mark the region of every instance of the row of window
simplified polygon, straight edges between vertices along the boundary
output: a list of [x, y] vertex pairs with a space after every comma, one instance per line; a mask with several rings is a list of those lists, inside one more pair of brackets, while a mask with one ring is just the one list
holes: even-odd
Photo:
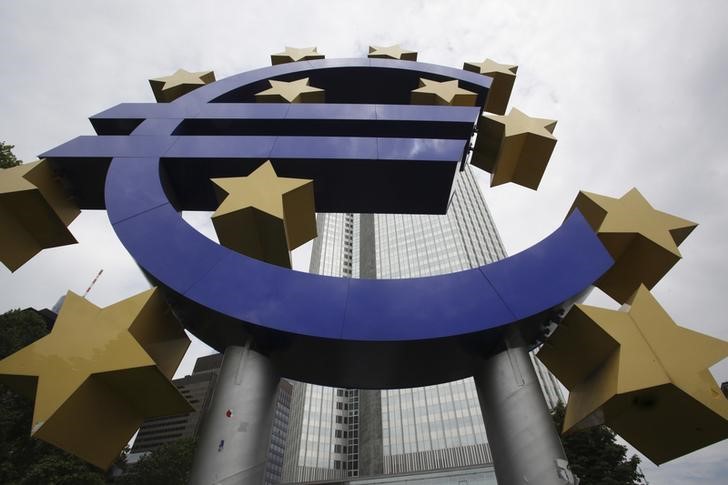
[[[334, 468], [337, 470], [352, 470], [350, 471], [358, 470], [358, 461], [346, 461], [334, 460]], [[350, 475], [348, 476], [358, 476], [356, 475]]]
[[336, 431], [335, 429], [335, 437], [338, 438], [358, 438], [358, 430], [349, 431], [337, 429]]

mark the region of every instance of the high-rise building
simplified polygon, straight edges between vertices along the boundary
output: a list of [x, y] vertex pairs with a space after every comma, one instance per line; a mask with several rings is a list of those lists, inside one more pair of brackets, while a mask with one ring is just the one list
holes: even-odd
[[293, 387], [291, 382], [286, 379], [281, 379], [279, 384], [271, 430], [270, 440], [268, 444], [268, 450], [263, 485], [274, 485], [280, 483], [283, 471], [285, 446], [286, 442], [290, 417], [291, 402]]
[[[283, 476], [284, 483], [295, 483], [424, 472], [437, 473], [432, 483], [444, 483], [443, 469], [456, 474], [470, 473], [467, 483], [495, 483], [491, 456], [474, 382], [469, 379], [421, 388], [390, 390], [367, 390], [337, 389], [295, 382]], [[447, 215], [359, 214], [319, 214], [317, 218], [318, 238], [314, 241], [310, 269], [312, 273], [355, 278], [403, 278], [428, 276], [452, 272], [483, 265], [505, 257], [505, 251], [482, 194], [470, 169], [467, 165], [456, 177]], [[548, 406], [553, 406], [562, 398], [558, 382], [541, 364], [533, 359]]]

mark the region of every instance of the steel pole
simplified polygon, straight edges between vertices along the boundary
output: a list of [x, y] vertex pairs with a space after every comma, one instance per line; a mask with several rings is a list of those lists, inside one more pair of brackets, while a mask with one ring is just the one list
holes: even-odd
[[526, 347], [516, 330], [511, 330], [504, 339], [504, 350], [485, 360], [480, 370], [474, 377], [489, 442], [493, 457], [496, 477], [499, 485], [520, 485], [524, 484], [555, 485], [574, 484], [578, 483], [570, 471], [560, 439], [548, 409]]
[[267, 452], [271, 431], [277, 389], [280, 377], [268, 358], [252, 349], [249, 344], [245, 347], [234, 346], [226, 349], [218, 379], [210, 405], [203, 419], [194, 457], [190, 485], [259, 485], [263, 483]]

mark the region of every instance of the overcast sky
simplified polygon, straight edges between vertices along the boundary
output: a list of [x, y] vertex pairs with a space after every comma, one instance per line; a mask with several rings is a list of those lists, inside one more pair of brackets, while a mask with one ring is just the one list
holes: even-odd
[[[509, 254], [526, 249], [558, 227], [580, 189], [618, 197], [635, 185], [655, 207], [701, 224], [680, 248], [684, 257], [653, 292], [678, 324], [728, 340], [728, 258], [724, 257], [728, 218], [728, 165], [728, 133], [724, 124], [728, 110], [728, 3], [719, 1], [527, 2], [275, 2], [63, 1], [4, 0], [0, 3], [2, 62], [0, 77], [0, 140], [16, 145], [15, 154], [25, 161], [78, 135], [93, 133], [87, 117], [121, 102], [155, 102], [146, 79], [170, 74], [178, 68], [215, 71], [218, 79], [270, 63], [270, 54], [290, 46], [316, 46], [328, 57], [365, 57], [368, 44], [387, 45], [395, 42], [418, 52], [421, 61], [460, 67], [464, 61], [482, 61], [485, 57], [520, 65], [511, 104], [534, 116], [557, 119], [557, 146], [538, 192], [510, 185], [491, 189], [483, 175], [483, 189]], [[146, 289], [148, 285], [111, 230], [104, 212], [85, 211], [70, 227], [81, 244], [45, 251], [13, 274], [0, 266], [0, 311], [21, 307], [49, 307], [68, 289], [82, 294], [99, 268], [106, 270], [88, 298], [102, 307]], [[643, 459], [648, 479], [655, 484], [722, 484], [728, 474], [728, 444], [724, 442], [657, 468]], [[196, 343], [181, 372], [188, 372], [195, 357], [209, 351]], [[728, 360], [713, 369], [719, 382], [728, 380]], [[306, 248], [295, 256], [297, 267], [307, 269]], [[615, 304], [598, 295], [590, 301], [607, 307]], [[192, 216], [196, 224], [208, 229], [204, 216]]]

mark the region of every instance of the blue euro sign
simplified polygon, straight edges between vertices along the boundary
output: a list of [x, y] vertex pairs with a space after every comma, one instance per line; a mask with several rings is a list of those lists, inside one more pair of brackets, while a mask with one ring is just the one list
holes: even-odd
[[[275, 360], [282, 374], [295, 379], [342, 387], [379, 388], [421, 386], [472, 376], [474, 363], [495, 350], [506, 325], [539, 325], [560, 305], [582, 293], [613, 265], [613, 261], [581, 214], [575, 210], [552, 235], [521, 253], [481, 267], [434, 277], [388, 280], [337, 278], [292, 271], [247, 257], [210, 241], [181, 218], [180, 210], [214, 210], [218, 204], [209, 178], [247, 175], [269, 158], [279, 176], [313, 179], [317, 212], [407, 213], [445, 214], [452, 184], [481, 108], [409, 105], [409, 94], [421, 76], [436, 80], [458, 79], [464, 88], [477, 93], [482, 106], [492, 79], [459, 69], [415, 62], [377, 59], [333, 59], [284, 64], [236, 75], [200, 88], [168, 104], [122, 104], [90, 118], [99, 136], [79, 137], [42, 155], [63, 173], [82, 209], [106, 209], [116, 234], [151, 281], [165, 290], [169, 303], [188, 330], [218, 350], [253, 339], [257, 348]], [[327, 104], [255, 104], [254, 94], [266, 88], [268, 79], [289, 80], [309, 77], [312, 85], [326, 87]]]

